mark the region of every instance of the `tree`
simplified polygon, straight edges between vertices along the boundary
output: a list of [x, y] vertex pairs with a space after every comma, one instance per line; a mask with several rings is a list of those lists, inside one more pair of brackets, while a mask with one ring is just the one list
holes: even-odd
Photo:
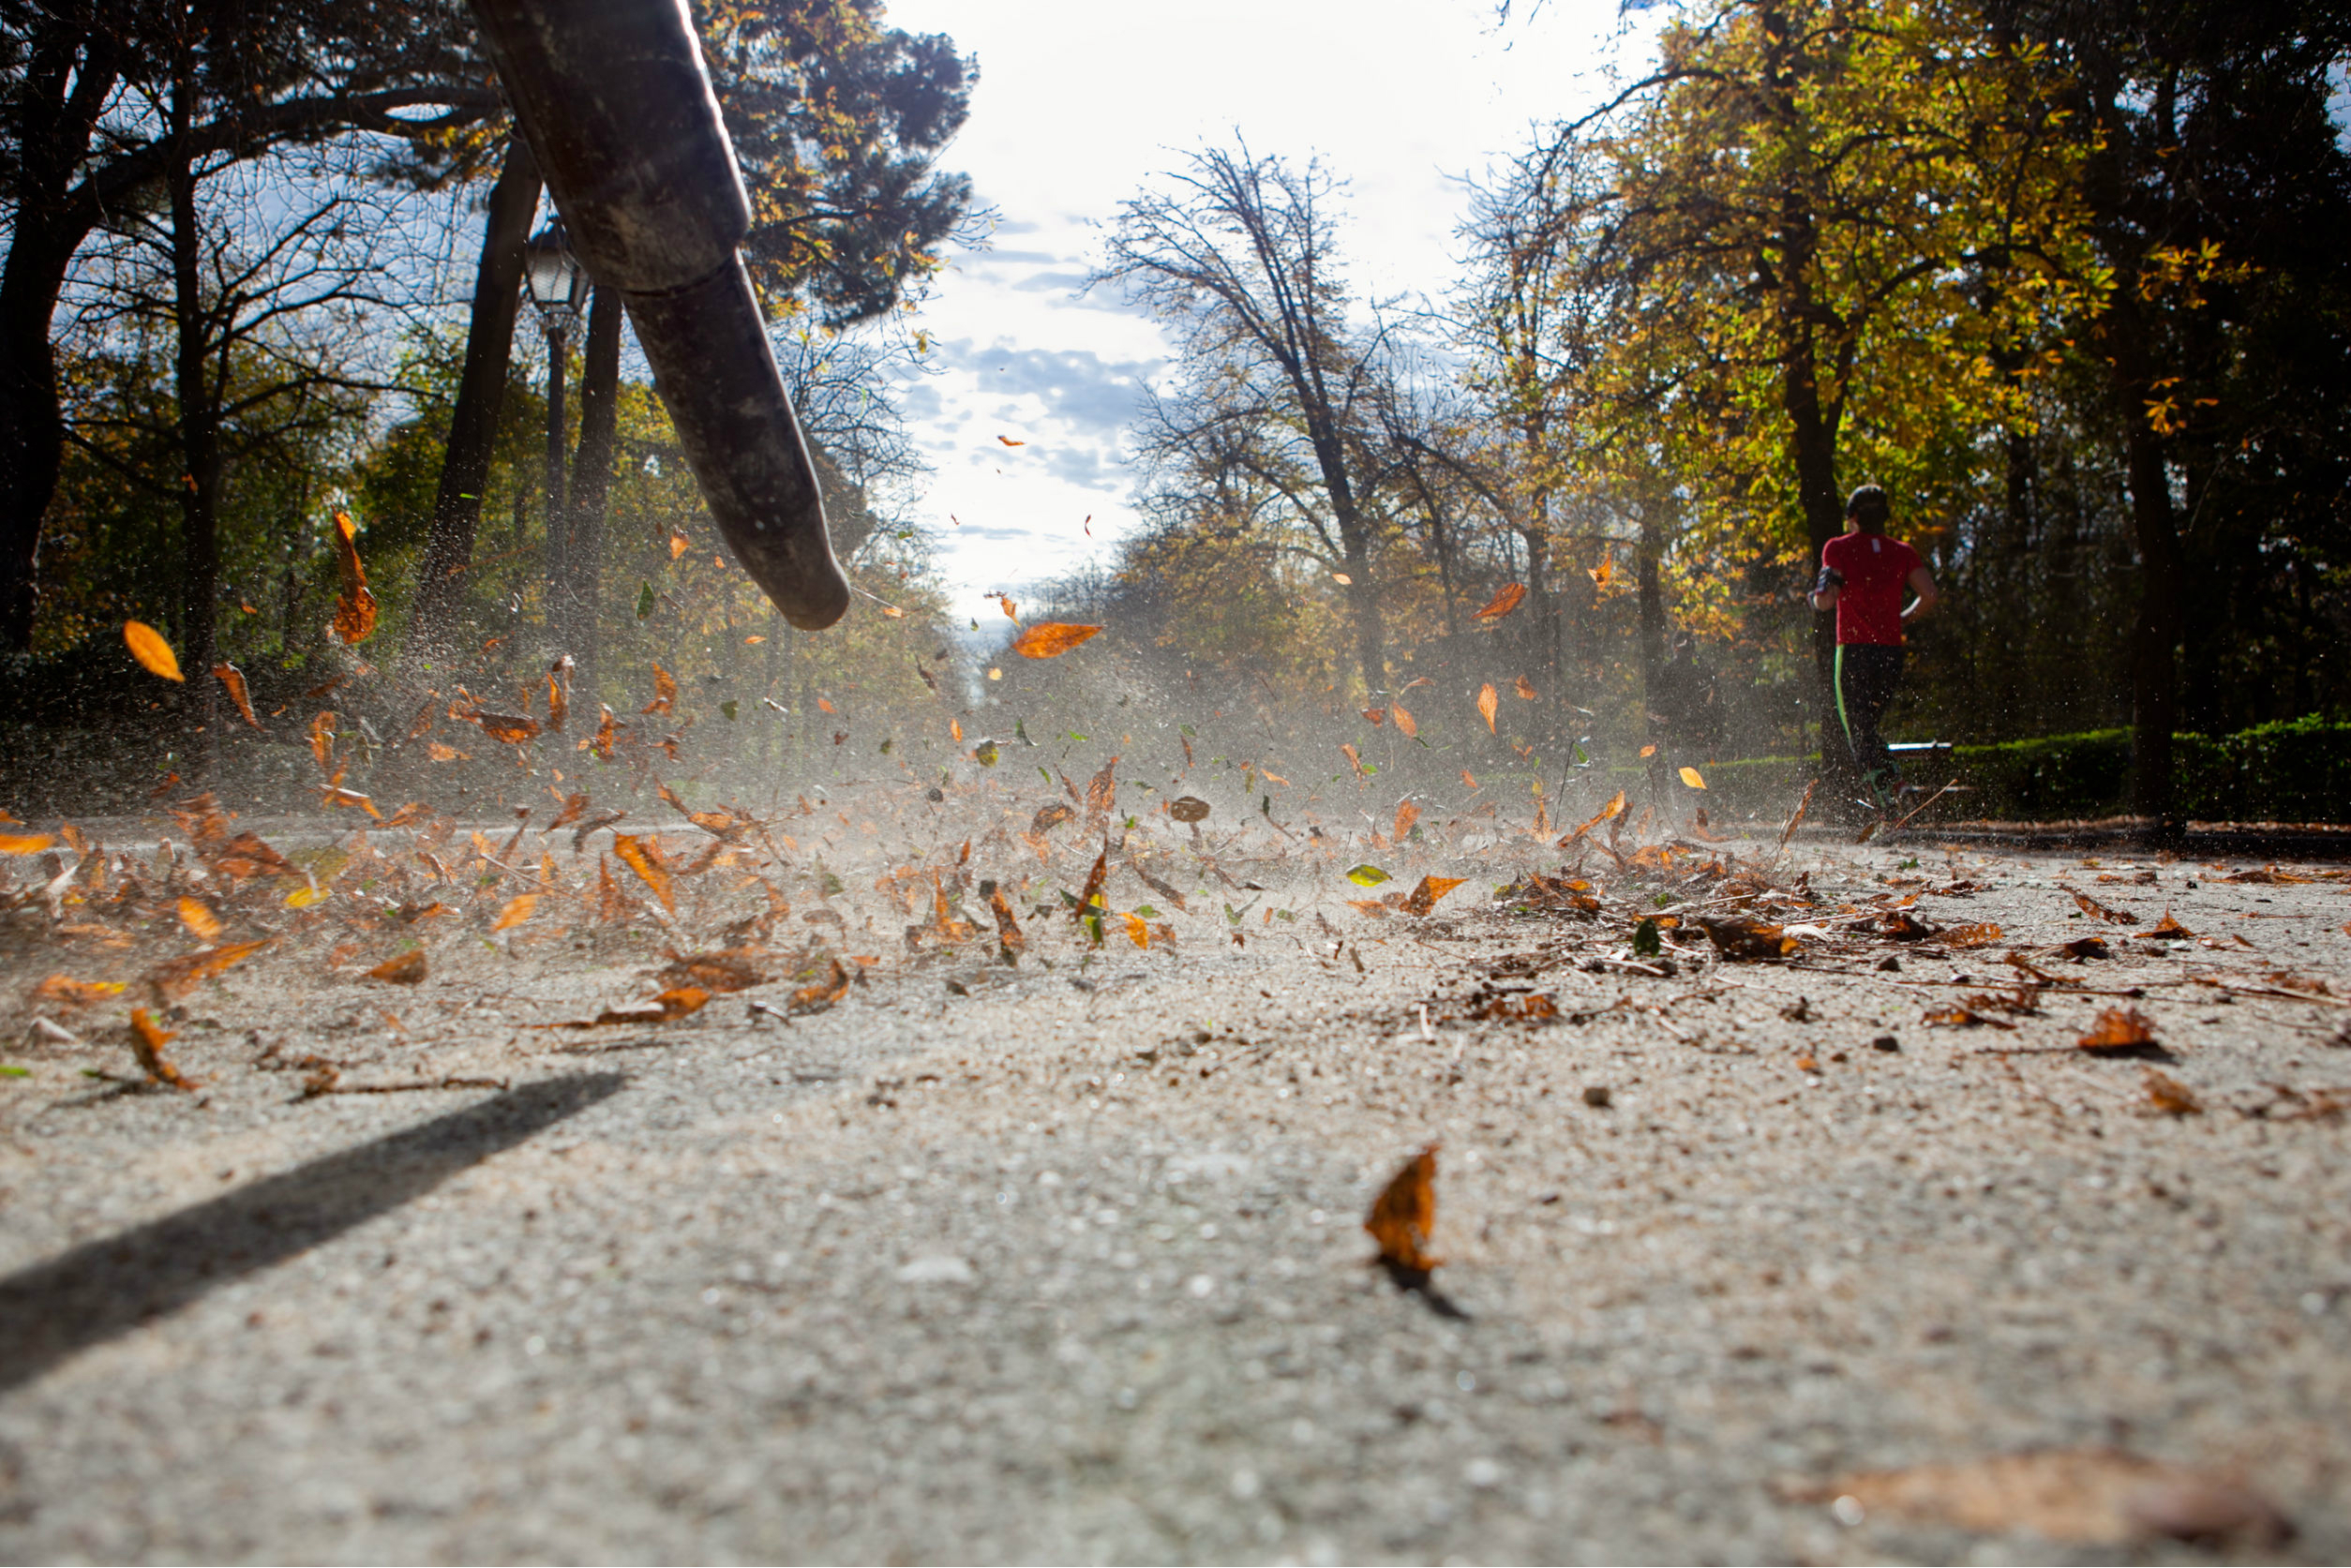
[[1331, 208], [1340, 187], [1317, 162], [1300, 172], [1238, 145], [1195, 152], [1183, 168], [1124, 204], [1096, 281], [1122, 283], [1176, 327], [1180, 338], [1182, 391], [1154, 409], [1155, 433], [1146, 440], [1159, 460], [1189, 462], [1221, 492], [1234, 518], [1275, 512], [1298, 531], [1300, 548], [1346, 579], [1357, 668], [1367, 696], [1385, 688], [1375, 515], [1366, 504], [1363, 437], [1381, 350], [1381, 335], [1356, 332], [1348, 321]]
[[[76, 257], [93, 233], [175, 167], [228, 156], [244, 159], [358, 127], [402, 138], [469, 122], [493, 111], [499, 102], [469, 52], [472, 27], [456, 0], [390, 0], [362, 7], [319, 0], [260, 7], [212, 0], [195, 6], [101, 5], [93, 0], [9, 0], [0, 7], [0, 187], [12, 211], [7, 259], [0, 270], [0, 650], [24, 650], [31, 637], [41, 519], [54, 492], [65, 437], [52, 335], [59, 301]], [[151, 112], [182, 80], [188, 110], [177, 122]]]

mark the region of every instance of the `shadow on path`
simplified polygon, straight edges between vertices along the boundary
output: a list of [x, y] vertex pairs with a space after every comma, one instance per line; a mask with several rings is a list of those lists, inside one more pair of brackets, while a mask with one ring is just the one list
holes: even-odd
[[33, 1381], [84, 1349], [187, 1305], [217, 1286], [282, 1261], [423, 1195], [451, 1176], [606, 1098], [625, 1083], [619, 1073], [577, 1075], [528, 1084], [391, 1136], [323, 1157], [0, 1278], [0, 1393]]

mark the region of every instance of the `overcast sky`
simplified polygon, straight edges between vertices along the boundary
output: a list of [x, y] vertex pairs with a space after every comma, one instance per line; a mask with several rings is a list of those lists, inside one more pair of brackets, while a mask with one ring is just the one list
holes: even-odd
[[973, 176], [978, 202], [998, 214], [990, 247], [959, 255], [915, 321], [934, 340], [929, 370], [903, 392], [915, 434], [935, 471], [919, 514], [944, 540], [942, 568], [959, 607], [976, 614], [985, 595], [1067, 572], [1134, 522], [1123, 437], [1146, 387], [1164, 371], [1168, 348], [1155, 325], [1102, 291], [1080, 292], [1120, 202], [1190, 148], [1240, 132], [1255, 151], [1301, 160], [1314, 155], [1352, 184], [1341, 237], [1357, 294], [1440, 293], [1451, 278], [1465, 196], [1459, 181], [1527, 144], [1535, 127], [1593, 101], [1618, 33], [1615, 0], [1550, 0], [1530, 19], [1522, 3], [1504, 25], [1484, 0], [1208, 0], [1176, 6], [1126, 0], [892, 0], [889, 22], [912, 32], [947, 32], [981, 68], [968, 126], [941, 163]]

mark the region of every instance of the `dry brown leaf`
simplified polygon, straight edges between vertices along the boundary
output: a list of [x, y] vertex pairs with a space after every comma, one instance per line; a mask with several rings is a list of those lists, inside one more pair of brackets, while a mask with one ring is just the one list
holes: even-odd
[[1705, 790], [1707, 786], [1704, 778], [1695, 767], [1684, 766], [1678, 769], [1680, 779], [1687, 787], [1698, 790]]
[[60, 972], [48, 977], [32, 989], [29, 999], [36, 1004], [44, 1003], [66, 1006], [82, 1006], [107, 1000], [124, 993], [126, 982], [93, 982], [75, 980]]
[[1107, 815], [1114, 810], [1116, 788], [1115, 770], [1118, 758], [1113, 755], [1089, 782], [1086, 789], [1085, 805], [1089, 817]]
[[2209, 1541], [2231, 1537], [2250, 1545], [2273, 1546], [2292, 1535], [2291, 1524], [2268, 1500], [2248, 1488], [2210, 1475], [2111, 1449], [2024, 1452], [1954, 1463], [1847, 1475], [1817, 1486], [1792, 1488], [1794, 1501], [1847, 1503], [1849, 1518], [1876, 1514], [1953, 1526], [1988, 1535], [2025, 1531], [2054, 1541], [2116, 1546], [2156, 1536]]
[[1398, 700], [1390, 704], [1389, 710], [1397, 728], [1409, 739], [1416, 738], [1416, 720]]
[[1387, 717], [1385, 709], [1368, 709], [1361, 711], [1361, 717], [1375, 726], [1383, 724]]
[[2194, 940], [2196, 934], [2175, 918], [2170, 908], [2166, 906], [2163, 918], [2147, 933], [2151, 936], [2177, 937], [2187, 940]]
[[1526, 597], [1527, 590], [1524, 584], [1513, 582], [1500, 589], [1485, 605], [1474, 613], [1474, 619], [1486, 621], [1496, 620], [1510, 614]]
[[2067, 956], [2078, 961], [2096, 959], [2105, 959], [2111, 956], [2110, 950], [2104, 938], [2089, 936], [2076, 939], [2060, 945], [2059, 950]]
[[997, 928], [1000, 945], [1006, 951], [1016, 954], [1026, 948], [1026, 939], [1001, 886], [991, 887], [988, 896], [992, 913]]
[[1443, 1262], [1429, 1251], [1434, 1228], [1436, 1208], [1433, 1186], [1439, 1143], [1431, 1142], [1400, 1170], [1377, 1198], [1364, 1225], [1378, 1244], [1382, 1261], [1402, 1270], [1424, 1276]]
[[669, 540], [669, 551], [672, 561], [680, 559], [691, 546], [689, 539], [681, 532], [673, 529]]
[[673, 677], [656, 663], [651, 667], [654, 688], [654, 697], [640, 709], [641, 714], [672, 713], [679, 690]]
[[1148, 949], [1151, 940], [1150, 928], [1141, 917], [1129, 912], [1120, 917], [1130, 940], [1139, 948]]
[[1366, 776], [1364, 767], [1359, 754], [1352, 743], [1341, 742], [1339, 748], [1346, 757], [1351, 767], [1359, 779]]
[[1103, 893], [1108, 875], [1107, 850], [1099, 856], [1090, 872], [1073, 912], [1073, 918], [1081, 920], [1106, 908]]
[[1487, 724], [1490, 734], [1498, 734], [1495, 725], [1498, 708], [1498, 695], [1492, 683], [1489, 682], [1482, 685], [1476, 699], [1476, 709]]
[[810, 1011], [821, 1010], [831, 1006], [846, 995], [851, 982], [851, 977], [836, 957], [830, 961], [830, 971], [827, 979], [795, 990], [790, 999], [790, 1007], [796, 1010]]
[[1052, 801], [1040, 808], [1033, 817], [1029, 829], [1032, 834], [1043, 834], [1059, 825], [1073, 819], [1077, 814], [1074, 808], [1061, 801]]
[[527, 716], [478, 710], [470, 716], [491, 739], [509, 744], [521, 744], [538, 736], [542, 728], [536, 720]]
[[1462, 885], [1465, 879], [1443, 877], [1425, 874], [1411, 893], [1403, 898], [1397, 906], [1404, 913], [1424, 918], [1432, 911], [1435, 903], [1453, 889]]
[[48, 849], [56, 842], [54, 836], [47, 834], [16, 834], [0, 832], [0, 854], [25, 855], [36, 854]]
[[2109, 1008], [2099, 1013], [2089, 1032], [2079, 1038], [2075, 1044], [2082, 1050], [2090, 1053], [2141, 1052], [2156, 1043], [2151, 1019], [2135, 1008]]
[[334, 710], [324, 710], [316, 714], [307, 728], [309, 743], [318, 766], [323, 770], [329, 766], [337, 735], [336, 724], [337, 716]]
[[2181, 1116], [2202, 1113], [2204, 1108], [2198, 1097], [2183, 1083], [2152, 1067], [2144, 1068], [2143, 1080], [2152, 1109], [2164, 1114]]
[[709, 993], [697, 987], [681, 987], [661, 993], [651, 1007], [604, 1010], [593, 1022], [594, 1025], [658, 1024], [676, 1021], [699, 1009], [709, 999]]
[[183, 925], [202, 941], [211, 942], [217, 938], [222, 929], [221, 923], [217, 915], [202, 901], [192, 897], [183, 896], [176, 901], [176, 912]]
[[1536, 690], [1524, 675], [1516, 676], [1514, 689], [1517, 695], [1523, 700], [1536, 700], [1538, 694]]
[[331, 535], [341, 589], [335, 609], [333, 629], [337, 639], [350, 646], [364, 640], [376, 629], [377, 605], [367, 585], [367, 575], [356, 551], [354, 525], [347, 513], [336, 512]]
[[425, 951], [420, 948], [397, 955], [367, 971], [367, 978], [383, 982], [406, 985], [421, 984], [427, 976], [427, 963]]
[[2072, 896], [2083, 913], [2090, 918], [2121, 924], [2136, 924], [2139, 918], [2134, 913], [2104, 906], [2086, 895], [2076, 891]]
[[1587, 569], [1587, 574], [1597, 588], [1605, 589], [1611, 579], [1613, 573], [1611, 559], [1604, 558], [1595, 567]]
[[492, 924], [490, 931], [493, 934], [513, 928], [530, 919], [534, 912], [540, 895], [534, 892], [518, 895], [507, 902]]
[[1101, 631], [1101, 626], [1054, 622], [1041, 622], [1025, 629], [1011, 645], [1013, 651], [1033, 661], [1056, 657], [1086, 642]]
[[1496, 995], [1475, 1007], [1465, 1016], [1483, 1021], [1547, 1021], [1560, 1016], [1554, 998], [1539, 992]]
[[245, 677], [233, 664], [224, 663], [213, 667], [213, 675], [221, 681], [245, 722], [257, 732], [262, 729], [252, 707]]
[[455, 760], [463, 755], [453, 747], [439, 741], [427, 741], [427, 755], [432, 762], [441, 763]]
[[1953, 928], [1944, 934], [1943, 939], [1947, 946], [1957, 948], [1970, 948], [1987, 946], [2003, 938], [2002, 928], [1996, 923], [1986, 922]]
[[1585, 835], [1597, 826], [1621, 814], [1626, 807], [1627, 797], [1625, 792], [1620, 788], [1595, 815], [1580, 826], [1561, 844], [1560, 847], [1564, 847]]
[[185, 1078], [162, 1053], [162, 1047], [175, 1037], [175, 1032], [166, 1031], [154, 1023], [144, 1008], [135, 1008], [131, 1014], [132, 1036], [131, 1048], [139, 1065], [151, 1080], [186, 1091], [197, 1087], [193, 1081]]
[[571, 675], [576, 663], [568, 654], [553, 662], [547, 676], [547, 695], [549, 717], [547, 727], [552, 732], [562, 733], [567, 722]]
[[1421, 814], [1417, 805], [1409, 800], [1399, 803], [1390, 837], [1397, 844], [1401, 845]]
[[1191, 824], [1205, 820], [1212, 811], [1209, 803], [1196, 797], [1186, 795], [1168, 803], [1168, 811], [1171, 817], [1179, 823]]
[[126, 644], [136, 662], [150, 673], [175, 682], [184, 682], [185, 679], [172, 650], [163, 637], [152, 627], [135, 620], [127, 620], [123, 628]]
[[[1799, 939], [1785, 934], [1782, 926], [1737, 917], [1700, 918], [1696, 921], [1715, 948], [1727, 958], [1748, 961], [1766, 961], [1783, 958], [1799, 950]], [[1657, 923], [1664, 925], [1664, 917]]]
[[557, 817], [549, 823], [547, 830], [550, 832], [571, 825], [580, 819], [589, 806], [591, 797], [585, 792], [577, 792], [565, 798]]
[[198, 982], [217, 977], [270, 945], [268, 937], [251, 942], [202, 949], [165, 961], [148, 971], [141, 978], [161, 998], [169, 1000]]
[[614, 837], [614, 852], [655, 894], [666, 910], [674, 917], [676, 911], [673, 883], [668, 870], [661, 859], [657, 840], [641, 840], [634, 836], [615, 832]]

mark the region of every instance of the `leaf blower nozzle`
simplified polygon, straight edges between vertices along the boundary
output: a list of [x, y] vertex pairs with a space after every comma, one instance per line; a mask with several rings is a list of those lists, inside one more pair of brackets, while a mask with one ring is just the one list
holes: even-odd
[[850, 588], [831, 550], [816, 473], [784, 384], [739, 246], [749, 229], [750, 207], [682, 0], [472, 0], [490, 54], [579, 258], [597, 283], [618, 289], [706, 502], [730, 551], [792, 625], [807, 631], [831, 626], [846, 610]]

